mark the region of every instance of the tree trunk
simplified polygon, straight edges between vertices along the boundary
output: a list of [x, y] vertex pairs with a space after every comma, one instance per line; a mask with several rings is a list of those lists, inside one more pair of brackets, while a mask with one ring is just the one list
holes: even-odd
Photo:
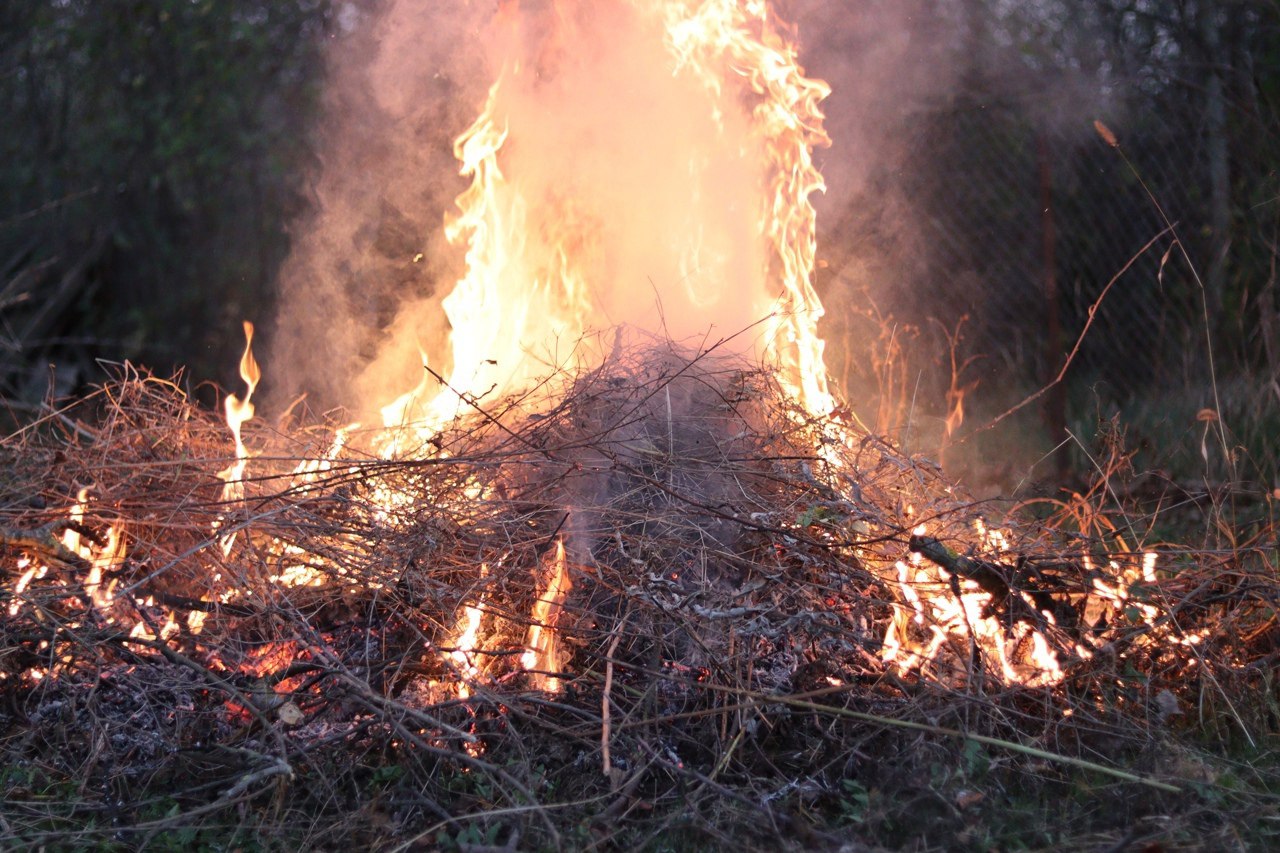
[[1230, 174], [1226, 116], [1227, 109], [1222, 70], [1228, 65], [1222, 46], [1220, 14], [1215, 1], [1201, 4], [1200, 25], [1206, 53], [1206, 128], [1208, 168], [1210, 185], [1209, 236], [1209, 260], [1205, 281], [1210, 331], [1216, 332], [1221, 329], [1228, 265], [1230, 217]]

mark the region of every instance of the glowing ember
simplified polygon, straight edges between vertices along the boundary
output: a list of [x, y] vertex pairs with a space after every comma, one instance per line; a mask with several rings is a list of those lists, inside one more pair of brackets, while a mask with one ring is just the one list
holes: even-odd
[[297, 658], [299, 645], [295, 640], [267, 642], [246, 651], [237, 668], [240, 672], [261, 677], [283, 669]]

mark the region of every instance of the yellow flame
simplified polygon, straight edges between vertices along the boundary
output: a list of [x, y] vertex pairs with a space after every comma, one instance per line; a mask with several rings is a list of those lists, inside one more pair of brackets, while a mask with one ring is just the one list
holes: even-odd
[[[244, 496], [243, 480], [246, 471], [249, 454], [242, 438], [242, 425], [254, 417], [255, 408], [251, 400], [254, 391], [261, 378], [261, 370], [252, 352], [252, 343], [254, 328], [252, 323], [244, 321], [243, 326], [246, 342], [239, 366], [240, 377], [246, 384], [247, 389], [243, 399], [233, 394], [227, 396], [224, 405], [225, 420], [233, 435], [235, 443], [236, 461], [217, 475], [224, 481], [221, 499], [225, 503], [242, 500]], [[235, 532], [223, 536], [220, 541], [224, 555], [229, 553], [235, 541]], [[220, 528], [224, 519], [220, 517], [214, 524], [215, 533]]]
[[[124, 560], [125, 552], [124, 541], [117, 526], [108, 527], [103, 547], [98, 548], [71, 528], [63, 532], [63, 544], [70, 550], [76, 553], [91, 565], [85, 581], [85, 591], [96, 606], [103, 611], [111, 610], [116, 582], [112, 581], [104, 587], [102, 581], [104, 571], [117, 565]], [[89, 503], [89, 488], [82, 488], [78, 493], [76, 502], [68, 513], [70, 520], [78, 524], [83, 524]]]
[[240, 466], [237, 470], [237, 477], [243, 474], [243, 464], [248, 455], [241, 436], [241, 426], [254, 416], [255, 410], [251, 398], [261, 378], [261, 370], [252, 352], [252, 341], [255, 328], [250, 321], [244, 321], [243, 326], [246, 342], [239, 366], [240, 377], [246, 384], [247, 390], [243, 399], [233, 394], [227, 397], [224, 405], [226, 421], [235, 438], [237, 459]]
[[[456, 668], [462, 680], [458, 687], [459, 698], [468, 698], [471, 690], [469, 683], [477, 677], [480, 671], [474, 655], [484, 612], [484, 598], [482, 594], [476, 603], [464, 605], [461, 619], [457, 628], [457, 638], [454, 642], [454, 649], [448, 655], [450, 661]], [[487, 563], [481, 563], [480, 576], [482, 580], [488, 576], [489, 568]]]
[[[805, 77], [795, 45], [764, 0], [602, 0], [592, 4], [560, 2], [544, 14], [503, 3], [489, 35], [499, 68], [480, 115], [454, 143], [461, 174], [469, 180], [445, 236], [466, 246], [466, 272], [441, 302], [451, 330], [448, 374], [442, 383], [428, 378], [383, 410], [386, 426], [417, 425], [419, 439], [487, 395], [515, 391], [554, 369], [596, 359], [580, 345], [588, 333], [625, 321], [651, 331], [702, 335], [714, 323], [728, 336], [762, 320], [743, 345], [776, 367], [783, 382], [810, 413], [825, 414], [833, 409], [817, 324], [824, 311], [812, 283], [816, 254], [816, 216], [809, 196], [825, 189], [811, 152], [828, 142], [819, 103], [831, 92], [826, 83]], [[612, 56], [601, 61], [598, 43], [608, 37]], [[638, 98], [618, 97], [640, 86]]]
[[[445, 369], [437, 375], [425, 360], [418, 385], [381, 409], [386, 431], [377, 443], [384, 456], [438, 455], [428, 442], [443, 425], [493, 396], [517, 391], [555, 370], [601, 359], [582, 343], [590, 333], [626, 320], [650, 332], [703, 336], [713, 324], [729, 336], [759, 322], [739, 347], [776, 368], [780, 380], [809, 413], [823, 416], [833, 409], [817, 326], [823, 310], [812, 281], [816, 255], [816, 216], [809, 196], [825, 189], [811, 152], [827, 142], [820, 105], [830, 87], [804, 75], [794, 43], [765, 0], [606, 0], [592, 4], [556, 1], [547, 12], [502, 2], [488, 37], [495, 50], [497, 73], [479, 115], [454, 143], [460, 174], [470, 181], [444, 234], [465, 249], [465, 272], [440, 303], [451, 331]], [[523, 664], [529, 670], [554, 671], [559, 665], [554, 625], [570, 586], [561, 541], [546, 584], [534, 606]], [[464, 607], [451, 658], [465, 680], [477, 674], [471, 653], [483, 613], [483, 601]], [[389, 521], [411, 496], [375, 492], [380, 520]], [[243, 456], [229, 401], [228, 420], [237, 436], [238, 467], [228, 475], [228, 485], [243, 474]], [[606, 37], [618, 62], [601, 62], [598, 46]], [[635, 99], [618, 95], [641, 86]]]
[[[902, 603], [887, 628], [880, 655], [885, 662], [894, 664], [901, 675], [918, 669], [949, 681], [970, 676], [967, 672], [950, 673], [940, 663], [944, 650], [961, 641], [960, 649], [972, 646], [998, 667], [997, 678], [1004, 684], [1047, 685], [1060, 683], [1066, 676], [1059, 650], [1054, 647], [1045, 631], [1057, 626], [1053, 613], [1039, 612], [1044, 630], [1023, 620], [1007, 626], [991, 608], [993, 596], [972, 579], [950, 576], [946, 570], [923, 559], [919, 553], [911, 553], [907, 559], [896, 561], [893, 583]], [[1008, 533], [975, 518], [973, 525], [980, 557], [995, 561], [1011, 549]], [[1038, 612], [1035, 600], [1028, 593], [1015, 591], [1030, 612]], [[1123, 594], [1096, 580], [1100, 591], [1120, 601]], [[1078, 643], [1073, 651], [1083, 660], [1093, 653]], [[924, 536], [927, 528], [922, 523], [913, 529], [914, 536]], [[968, 667], [962, 658], [949, 666]]]
[[816, 259], [816, 215], [808, 196], [826, 189], [812, 158], [813, 147], [829, 145], [820, 104], [831, 92], [826, 82], [805, 77], [795, 45], [784, 34], [765, 0], [708, 0], [704, 2], [668, 2], [660, 4], [667, 29], [667, 40], [680, 66], [689, 68], [717, 98], [716, 115], [730, 108], [725, 100], [740, 97], [736, 91], [725, 91], [725, 82], [732, 72], [741, 75], [756, 98], [752, 107], [752, 132], [764, 155], [765, 190], [758, 225], [768, 245], [776, 290], [766, 329], [765, 353], [776, 362], [783, 380], [809, 412], [826, 415], [833, 407], [823, 357], [824, 344], [816, 329], [824, 310], [811, 281]]
[[[1091, 659], [1096, 651], [1085, 641], [1069, 641], [1059, 634], [1053, 635], [1071, 648], [1056, 648], [1049, 635], [1058, 628], [1053, 612], [1039, 611], [1035, 599], [1025, 591], [1015, 591], [1029, 611], [1037, 614], [1038, 625], [1022, 619], [1009, 626], [988, 610], [992, 596], [971, 579], [952, 578], [943, 568], [934, 566], [915, 553], [895, 564], [895, 576], [888, 577], [902, 601], [886, 630], [880, 656], [903, 674], [914, 670], [935, 671], [943, 651], [954, 640], [969, 640], [998, 666], [1001, 682], [1037, 686], [1058, 684], [1068, 676], [1062, 652], [1068, 651], [1079, 660]], [[1196, 634], [1178, 634], [1171, 620], [1162, 619], [1160, 607], [1135, 591], [1135, 583], [1156, 584], [1156, 552], [1143, 552], [1140, 559], [1126, 550], [1126, 564], [1109, 560], [1104, 580], [1087, 554], [1080, 559], [1085, 572], [1091, 576], [1091, 590], [1074, 595], [1073, 603], [1080, 603], [1085, 625], [1093, 625], [1105, 617], [1112, 623], [1118, 618], [1145, 625], [1146, 633], [1134, 641], [1140, 644], [1168, 642], [1191, 646], [1203, 640]], [[976, 519], [973, 523], [979, 557], [996, 561], [1013, 550], [1008, 533]], [[918, 525], [913, 532], [917, 537], [925, 534], [925, 525]], [[927, 632], [928, 640], [919, 639], [922, 627]]]
[[572, 585], [568, 570], [563, 540], [558, 540], [547, 586], [539, 595], [534, 604], [531, 622], [526, 641], [526, 650], [522, 657], [522, 664], [526, 670], [532, 671], [535, 684], [550, 692], [559, 692], [560, 680], [544, 673], [559, 671], [561, 665], [559, 657], [558, 638], [555, 629], [566, 596]]
[[13, 589], [13, 597], [8, 606], [8, 612], [10, 616], [16, 616], [21, 608], [21, 597], [39, 569], [39, 565], [31, 564], [29, 559], [24, 558], [18, 561], [17, 568], [24, 569]]

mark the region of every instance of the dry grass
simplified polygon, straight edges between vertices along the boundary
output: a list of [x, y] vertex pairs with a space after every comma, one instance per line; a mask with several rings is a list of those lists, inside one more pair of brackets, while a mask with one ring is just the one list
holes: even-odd
[[[362, 450], [358, 432], [333, 464], [321, 465], [332, 429], [250, 425], [251, 476], [243, 503], [219, 500], [232, 443], [218, 418], [191, 405], [172, 383], [127, 373], [92, 397], [5, 440], [1, 503], [7, 544], [0, 590], [0, 830], [8, 846], [97, 849], [178, 847], [435, 849], [871, 849], [1040, 848], [1241, 847], [1275, 838], [1277, 768], [1268, 751], [1279, 716], [1272, 679], [1278, 643], [1275, 526], [1269, 516], [1215, 550], [1145, 543], [1106, 488], [1003, 519], [1014, 544], [992, 567], [1010, 587], [1046, 596], [1059, 609], [1056, 629], [1010, 599], [993, 605], [1009, 627], [1034, 619], [1065, 650], [1082, 641], [1098, 650], [1055, 686], [1009, 686], [984, 652], [953, 636], [932, 665], [904, 673], [881, 660], [886, 626], [907, 606], [894, 580], [916, 523], [956, 551], [977, 553], [972, 520], [998, 508], [975, 505], [929, 461], [905, 456], [885, 441], [805, 418], [767, 374], [713, 356], [654, 348], [620, 354], [599, 370], [555, 377], [522, 397], [473, 406], [415, 459], [384, 460]], [[115, 601], [95, 601], [84, 561], [60, 553], [42, 537], [87, 486], [93, 498], [79, 531], [101, 541], [112, 524], [126, 531], [125, 558], [106, 571]], [[519, 665], [531, 612], [562, 540], [573, 585], [557, 621], [564, 671], [532, 674]], [[1091, 581], [1129, 571], [1143, 546], [1162, 552], [1158, 579], [1132, 587], [1133, 605], [1154, 608], [1151, 621], [1119, 609], [1105, 623], [1086, 619]], [[451, 656], [466, 606], [484, 607], [469, 696], [457, 695], [463, 658]], [[45, 560], [50, 571], [18, 590], [18, 558]], [[156, 637], [171, 613], [180, 627], [167, 641], [128, 636], [139, 621]], [[278, 579], [306, 575], [319, 585], [289, 587]], [[186, 627], [189, 612], [205, 614], [199, 634]], [[219, 538], [234, 530], [238, 538], [225, 556]], [[538, 689], [562, 676], [562, 693]]]

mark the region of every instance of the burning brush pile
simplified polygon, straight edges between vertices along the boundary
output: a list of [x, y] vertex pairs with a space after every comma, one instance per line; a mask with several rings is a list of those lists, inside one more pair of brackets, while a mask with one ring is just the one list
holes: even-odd
[[[762, 0], [621, 0], [562, 3], [500, 3], [490, 34], [496, 81], [455, 149], [469, 185], [446, 232], [465, 252], [466, 273], [440, 300], [451, 349], [372, 426], [281, 417], [270, 427], [250, 402], [262, 373], [248, 343], [240, 368], [248, 392], [227, 398], [223, 419], [194, 406], [176, 384], [126, 368], [109, 384], [0, 442], [0, 833], [11, 846], [450, 849], [459, 850], [839, 847], [859, 843], [997, 846], [988, 829], [1002, 813], [1024, 809], [1046, 847], [1088, 831], [1112, 843], [1175, 810], [1194, 817], [1207, 811], [1180, 791], [1215, 778], [1167, 739], [1188, 722], [1254, 743], [1273, 706], [1237, 699], [1267, 692], [1276, 645], [1274, 563], [1258, 548], [1158, 554], [1087, 495], [1051, 505], [1048, 520], [977, 505], [932, 464], [863, 429], [828, 387], [814, 286], [816, 165], [826, 85], [803, 75], [789, 30]], [[1099, 819], [1089, 787], [1126, 784]], [[710, 346], [669, 342], [718, 339], [709, 329], [747, 330]], [[600, 337], [625, 316], [632, 329]]]
[[[1196, 701], [1230, 705], [1228, 685], [1258, 676], [1238, 654], [1275, 630], [1246, 609], [1247, 586], [1207, 589], [1201, 572], [1161, 573], [1154, 554], [1117, 550], [1121, 538], [1063, 537], [1026, 524], [998, 530], [929, 462], [905, 456], [885, 440], [804, 413], [768, 372], [710, 352], [621, 348], [597, 369], [554, 377], [523, 394], [473, 406], [397, 459], [372, 450], [385, 431], [294, 427], [251, 431], [251, 478], [221, 425], [166, 381], [130, 374], [5, 442], [3, 598], [0, 623], [7, 831], [32, 843], [82, 838], [136, 844], [203, 818], [276, 821], [308, 811], [319, 834], [341, 819], [354, 840], [387, 846], [499, 840], [522, 847], [637, 844], [652, 833], [768, 844], [806, 830], [806, 844], [856, 838], [875, 788], [898, 786], [951, 749], [1005, 765], [1000, 786], [1024, 774], [1050, 785], [1080, 765], [1173, 792], [1173, 785], [1101, 766], [1178, 722]], [[929, 805], [952, 833], [964, 830], [982, 793]], [[842, 837], [808, 825], [849, 806], [850, 791], [862, 792], [860, 816]], [[60, 812], [46, 789], [75, 780], [77, 801]]]

